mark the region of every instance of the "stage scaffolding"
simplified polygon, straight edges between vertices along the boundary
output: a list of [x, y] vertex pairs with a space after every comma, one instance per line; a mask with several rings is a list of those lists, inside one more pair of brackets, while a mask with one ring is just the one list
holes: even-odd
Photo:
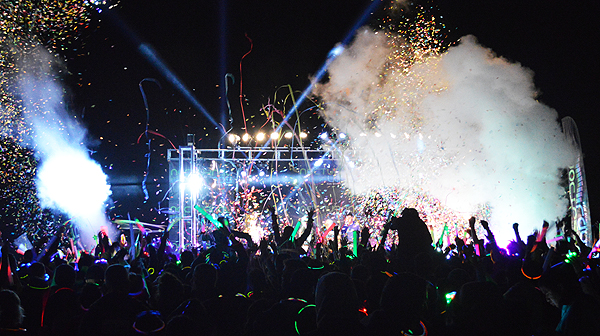
[[[222, 195], [214, 197], [228, 197], [240, 190], [241, 180], [248, 168], [259, 164], [274, 171], [281, 171], [293, 166], [302, 167], [298, 172], [298, 176], [313, 174], [320, 176], [323, 182], [323, 175], [331, 175], [330, 180], [336, 179], [334, 161], [329, 152], [298, 147], [282, 147], [262, 149], [258, 147], [239, 147], [223, 149], [199, 149], [194, 147], [194, 143], [188, 139], [188, 146], [179, 146], [179, 149], [168, 149], [167, 156], [169, 167], [169, 181], [171, 192], [169, 199], [170, 221], [173, 225], [169, 238], [173, 243], [180, 248], [200, 245], [198, 235], [209, 223], [200, 215], [195, 207], [205, 196], [198, 191], [198, 186], [194, 186], [194, 180], [201, 176], [201, 182], [208, 188], [207, 183], [217, 184], [227, 190], [231, 191], [230, 195]], [[254, 174], [254, 182], [246, 180], [246, 183], [278, 184], [287, 182], [281, 180], [284, 174], [280, 174], [279, 180], [275, 181], [272, 176], [259, 176]], [[315, 173], [315, 167], [320, 171]]]

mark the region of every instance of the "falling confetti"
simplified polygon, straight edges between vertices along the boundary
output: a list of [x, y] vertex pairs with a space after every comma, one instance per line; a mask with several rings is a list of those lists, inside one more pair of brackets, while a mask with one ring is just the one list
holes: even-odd
[[[82, 36], [90, 27], [92, 13], [103, 8], [113, 8], [119, 1], [43, 0], [41, 1], [0, 1], [0, 128], [2, 204], [2, 215], [3, 230], [15, 236], [25, 232], [33, 242], [53, 234], [57, 226], [65, 222], [64, 216], [41, 208], [36, 189], [35, 180], [38, 167], [35, 142], [41, 136], [35, 134], [30, 117], [36, 115], [43, 117], [48, 108], [63, 98], [55, 95], [46, 97], [45, 87], [33, 83], [30, 79], [48, 76], [58, 84], [67, 73], [63, 65], [65, 53], [73, 51], [82, 46]], [[26, 85], [29, 93], [37, 98], [32, 100], [22, 94]], [[43, 59], [46, 63], [43, 67], [30, 66]]]
[[[339, 154], [340, 166], [347, 187], [358, 195], [370, 193], [374, 190], [390, 188], [397, 193], [410, 195], [426, 204], [440, 204], [441, 208], [452, 210], [456, 215], [433, 216], [432, 223], [442, 218], [459, 218], [478, 214], [479, 209], [486, 209], [478, 218], [489, 220], [492, 227], [496, 227], [498, 240], [506, 243], [513, 236], [511, 224], [517, 221], [531, 232], [545, 220], [552, 221], [565, 215], [567, 206], [563, 190], [559, 185], [559, 170], [574, 162], [574, 150], [562, 134], [556, 111], [537, 102], [531, 71], [494, 55], [492, 51], [478, 45], [473, 36], [466, 36], [455, 46], [445, 41], [443, 24], [423, 7], [412, 12], [411, 19], [389, 29], [374, 31], [366, 29], [358, 33], [353, 45], [348, 48], [330, 65], [330, 80], [315, 91], [324, 101], [321, 111], [330, 126], [347, 136], [347, 144]], [[442, 221], [436, 226], [438, 231], [446, 224]]]

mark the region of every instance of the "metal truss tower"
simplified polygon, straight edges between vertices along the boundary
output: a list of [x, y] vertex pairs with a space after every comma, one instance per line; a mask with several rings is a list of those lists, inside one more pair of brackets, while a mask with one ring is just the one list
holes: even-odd
[[[188, 246], [197, 246], [198, 218], [198, 213], [194, 206], [196, 205], [198, 197], [198, 189], [195, 185], [199, 177], [197, 166], [197, 153], [194, 144], [194, 135], [188, 133], [187, 146], [180, 146], [178, 152], [179, 156], [178, 160], [179, 166], [178, 174], [179, 180], [179, 220], [177, 224], [178, 230], [178, 242], [181, 250]], [[172, 152], [169, 152], [169, 159], [171, 159]]]

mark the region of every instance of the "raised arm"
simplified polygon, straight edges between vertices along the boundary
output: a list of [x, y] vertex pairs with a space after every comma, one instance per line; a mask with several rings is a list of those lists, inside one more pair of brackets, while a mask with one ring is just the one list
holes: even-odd
[[470, 233], [474, 243], [474, 246], [477, 246], [477, 253], [478, 255], [482, 255], [484, 251], [483, 241], [482, 240], [478, 238], [475, 227], [476, 219], [474, 216], [469, 219]]
[[584, 256], [588, 256], [590, 253], [592, 249], [585, 244], [581, 239], [579, 235], [573, 230], [572, 229], [567, 233], [570, 234], [575, 240], [576, 244], [580, 251], [580, 255]]
[[504, 257], [503, 256], [501, 252], [500, 254], [500, 249], [496, 242], [495, 237], [489, 226], [488, 222], [483, 220], [479, 221], [486, 231], [486, 237], [489, 242], [491, 245], [492, 259], [493, 257], [495, 262], [499, 260]]
[[272, 224], [272, 228], [274, 236], [274, 239], [277, 245], [281, 244], [281, 238], [278, 220], [275, 207], [269, 207], [269, 210], [271, 214]]
[[377, 250], [383, 250], [385, 246], [385, 242], [387, 238], [391, 224], [394, 221], [395, 217], [391, 217], [384, 225], [383, 229], [381, 232], [381, 237]]
[[519, 232], [519, 225], [518, 223], [514, 223], [513, 225], [513, 229], [516, 237], [516, 242], [520, 250], [519, 253], [520, 255], [524, 255], [526, 251], [526, 245], [524, 241], [522, 239]]
[[165, 252], [168, 235], [168, 228], [165, 228], [161, 237], [160, 245], [158, 251], [157, 250], [156, 262], [159, 264], [154, 266], [155, 269], [162, 269], [164, 261], [164, 254]]
[[311, 233], [314, 223], [314, 209], [310, 209], [308, 213], [307, 227], [306, 228], [302, 234], [295, 242], [296, 247], [301, 247], [307, 239]]
[[246, 241], [248, 248], [249, 249], [253, 249], [257, 247], [249, 233], [239, 231], [235, 230], [231, 230], [231, 235], [232, 233], [235, 238], [240, 238], [246, 240]]
[[[236, 236], [233, 231], [232, 231], [224, 224], [220, 229], [226, 237], [228, 237], [232, 244], [231, 248], [237, 252], [238, 258], [237, 263], [243, 266], [244, 270], [247, 265], [248, 265], [249, 261], [249, 257], [247, 252], [243, 245], [237, 240]], [[253, 243], [250, 237], [249, 241]]]

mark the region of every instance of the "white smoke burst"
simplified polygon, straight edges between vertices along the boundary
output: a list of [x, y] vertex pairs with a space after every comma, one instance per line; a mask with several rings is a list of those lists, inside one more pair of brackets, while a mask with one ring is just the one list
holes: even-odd
[[105, 214], [105, 203], [111, 192], [107, 179], [99, 164], [92, 160], [85, 145], [86, 130], [67, 114], [63, 100], [63, 90], [55, 77], [56, 68], [61, 68], [55, 59], [40, 47], [36, 52], [25, 56], [20, 66], [24, 74], [19, 78], [18, 91], [25, 108], [23, 116], [31, 126], [28, 142], [35, 151], [39, 164], [36, 177], [36, 186], [42, 207], [59, 210], [68, 214], [79, 229], [81, 243], [88, 249], [95, 245], [94, 236], [104, 227], [113, 229]]
[[473, 213], [482, 203], [491, 206], [492, 212], [489, 219], [499, 240], [512, 240], [512, 223], [517, 222], [524, 226], [523, 234], [541, 227], [543, 220], [553, 221], [564, 216], [567, 206], [564, 191], [559, 185], [559, 170], [575, 163], [575, 151], [562, 133], [555, 110], [537, 101], [532, 71], [495, 55], [492, 51], [479, 45], [473, 36], [463, 37], [459, 44], [440, 55], [432, 55], [407, 63], [397, 57], [398, 44], [390, 43], [390, 35], [363, 29], [353, 42], [329, 67], [330, 80], [325, 84], [319, 85], [315, 92], [325, 103], [323, 115], [330, 126], [348, 135], [351, 142], [340, 163], [346, 184], [355, 194], [381, 187], [417, 188], [435, 197], [445, 206], [462, 213]]

